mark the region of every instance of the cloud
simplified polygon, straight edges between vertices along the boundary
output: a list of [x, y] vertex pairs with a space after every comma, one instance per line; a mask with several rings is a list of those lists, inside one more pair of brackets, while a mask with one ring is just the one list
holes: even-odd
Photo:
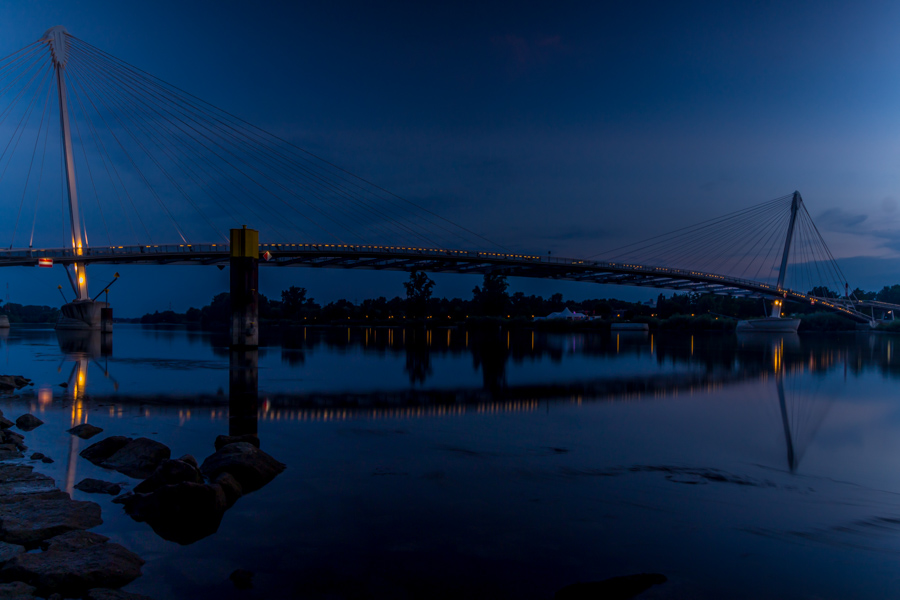
[[868, 216], [864, 214], [853, 214], [838, 208], [828, 210], [820, 214], [814, 221], [820, 229], [832, 231], [841, 231], [855, 228], [867, 220]]

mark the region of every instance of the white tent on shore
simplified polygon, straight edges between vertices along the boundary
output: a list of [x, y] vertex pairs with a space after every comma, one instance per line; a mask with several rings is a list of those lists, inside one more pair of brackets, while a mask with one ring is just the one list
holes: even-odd
[[571, 311], [567, 306], [562, 311], [553, 313], [544, 317], [535, 317], [533, 321], [550, 320], [584, 321], [591, 320], [591, 316], [581, 313]]

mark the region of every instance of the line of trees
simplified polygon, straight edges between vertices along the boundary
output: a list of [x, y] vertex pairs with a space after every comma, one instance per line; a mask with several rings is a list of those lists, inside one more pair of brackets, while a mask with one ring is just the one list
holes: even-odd
[[31, 305], [24, 305], [16, 303], [8, 303], [0, 306], [0, 313], [7, 315], [10, 323], [55, 323], [59, 318], [60, 313], [59, 309], [47, 306]]
[[[261, 320], [282, 320], [324, 322], [401, 319], [459, 321], [474, 317], [496, 317], [529, 319], [561, 310], [567, 306], [571, 309], [608, 317], [615, 313], [650, 314], [648, 306], [611, 299], [564, 302], [562, 294], [555, 294], [548, 298], [520, 293], [509, 294], [507, 278], [500, 274], [485, 274], [481, 285], [474, 288], [471, 299], [451, 298], [436, 298], [433, 294], [434, 282], [423, 272], [415, 271], [404, 284], [405, 297], [367, 299], [357, 304], [344, 299], [321, 305], [308, 295], [308, 290], [302, 287], [293, 286], [281, 292], [279, 301], [259, 294], [259, 310]], [[194, 323], [206, 326], [228, 323], [231, 318], [229, 293], [222, 293], [215, 296], [209, 304], [201, 308], [191, 308], [183, 314], [170, 311], [159, 311], [142, 316], [139, 322], [149, 324], [170, 323], [175, 324]]]
[[[327, 323], [347, 321], [388, 321], [394, 319], [432, 320], [456, 322], [476, 317], [499, 317], [511, 319], [529, 319], [559, 311], [564, 308], [604, 318], [632, 319], [636, 317], [667, 318], [680, 315], [688, 316], [709, 314], [740, 319], [764, 316], [769, 310], [768, 301], [691, 293], [658, 296], [656, 303], [638, 303], [614, 299], [564, 300], [562, 294], [554, 294], [548, 298], [516, 292], [510, 295], [506, 276], [498, 273], [485, 274], [481, 285], [473, 288], [471, 299], [433, 297], [434, 283], [425, 272], [413, 271], [404, 285], [405, 297], [367, 299], [357, 304], [344, 299], [321, 305], [310, 297], [306, 288], [293, 286], [281, 292], [280, 299], [271, 299], [259, 294], [260, 319], [275, 321], [283, 320]], [[231, 314], [229, 293], [215, 295], [210, 304], [199, 309], [191, 308], [185, 313], [166, 311], [144, 315], [139, 322], [148, 324], [169, 323], [194, 323], [205, 326], [229, 323]], [[857, 299], [871, 299], [900, 304], [900, 285], [886, 286], [879, 292], [867, 292], [857, 288], [853, 293]], [[786, 311], [791, 314], [808, 314], [816, 311], [815, 307], [790, 303]], [[824, 297], [836, 297], [825, 288], [814, 288], [809, 294]]]

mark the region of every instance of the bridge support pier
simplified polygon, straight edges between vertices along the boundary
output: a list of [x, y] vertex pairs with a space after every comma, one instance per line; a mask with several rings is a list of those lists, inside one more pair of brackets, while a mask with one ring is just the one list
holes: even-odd
[[231, 337], [231, 349], [254, 349], [258, 347], [259, 330], [258, 307], [258, 272], [259, 258], [258, 231], [249, 229], [245, 226], [241, 229], [230, 229], [231, 250], [230, 255], [230, 296], [232, 312]]

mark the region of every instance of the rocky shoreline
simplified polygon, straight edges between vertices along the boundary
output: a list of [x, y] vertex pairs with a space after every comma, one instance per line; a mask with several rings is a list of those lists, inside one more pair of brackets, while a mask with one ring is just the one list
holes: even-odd
[[[26, 450], [25, 437], [11, 428], [30, 431], [44, 423], [29, 413], [11, 421], [0, 412], [0, 599], [29, 600], [36, 598], [57, 600], [81, 598], [88, 600], [151, 600], [147, 597], [119, 590], [140, 576], [144, 560], [134, 552], [90, 530], [103, 523], [99, 503], [74, 500], [51, 479], [23, 462]], [[109, 436], [84, 449], [79, 456], [103, 468], [113, 470], [140, 481], [131, 490], [114, 498], [134, 520], [147, 523], [160, 538], [187, 545], [216, 532], [225, 512], [244, 494], [263, 487], [286, 467], [260, 449], [256, 435], [217, 437], [214, 452], [200, 464], [190, 455], [171, 460], [169, 448], [153, 439]], [[88, 493], [120, 494], [122, 486], [96, 479], [84, 479], [74, 487]], [[86, 440], [102, 432], [100, 428], [84, 423], [67, 432]], [[235, 586], [248, 586], [252, 573], [236, 571], [232, 578]], [[23, 377], [0, 376], [0, 381], [10, 381], [16, 390], [31, 383]], [[52, 462], [50, 458], [34, 452], [30, 459]]]

